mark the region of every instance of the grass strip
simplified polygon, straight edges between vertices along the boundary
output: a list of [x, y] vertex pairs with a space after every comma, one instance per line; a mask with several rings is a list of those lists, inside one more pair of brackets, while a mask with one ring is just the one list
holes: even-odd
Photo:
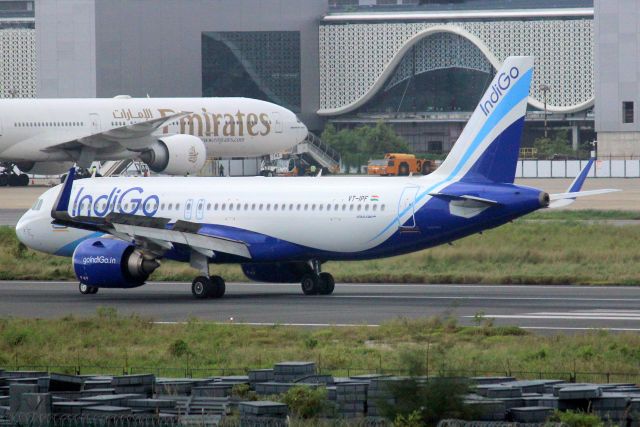
[[[462, 239], [450, 246], [446, 245], [406, 255], [378, 260], [350, 262], [328, 262], [323, 269], [332, 273], [339, 283], [469, 283], [514, 284], [640, 285], [640, 252], [637, 245], [640, 240], [640, 226], [622, 226], [576, 221], [527, 222], [518, 221], [487, 232]], [[29, 250], [17, 241], [14, 230], [9, 227], [0, 227], [0, 280], [75, 280], [70, 259], [42, 254]], [[152, 275], [151, 280], [168, 280], [191, 281], [197, 273], [186, 264], [164, 261], [162, 266]], [[238, 265], [214, 265], [211, 270], [230, 281], [246, 281]]]
[[[70, 315], [59, 319], [0, 318], [0, 366], [48, 366], [55, 370], [73, 372], [76, 366], [82, 366], [82, 373], [154, 372], [160, 375], [178, 377], [190, 372], [195, 376], [213, 375], [208, 369], [235, 368], [235, 374], [249, 369], [271, 367], [274, 363], [289, 360], [314, 360], [322, 371], [339, 375], [381, 371], [421, 374], [457, 371], [462, 374], [512, 374], [524, 377], [563, 377], [572, 372], [603, 373], [599, 376], [577, 377], [577, 381], [625, 381], [622, 376], [611, 375], [607, 377], [604, 373], [628, 373], [640, 375], [640, 335], [633, 333], [611, 333], [599, 331], [575, 335], [541, 336], [528, 333], [515, 327], [497, 327], [488, 319], [478, 316], [478, 327], [460, 327], [453, 314], [425, 319], [395, 319], [375, 328], [360, 326], [346, 327], [300, 328], [276, 325], [265, 327], [200, 322], [196, 318], [181, 324], [153, 324], [152, 319], [133, 315], [120, 315], [114, 308], [99, 308], [94, 316], [83, 318]], [[625, 376], [627, 382], [633, 377]]]

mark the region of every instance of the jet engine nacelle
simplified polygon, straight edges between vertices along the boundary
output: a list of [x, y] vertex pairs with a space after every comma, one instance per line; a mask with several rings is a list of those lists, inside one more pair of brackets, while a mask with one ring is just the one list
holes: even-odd
[[73, 254], [73, 265], [76, 276], [81, 283], [94, 287], [111, 288], [132, 288], [144, 285], [150, 274], [159, 266], [158, 262], [152, 259], [147, 259], [130, 243], [114, 239], [96, 238], [85, 240], [78, 245]]
[[38, 175], [60, 175], [68, 171], [73, 164], [74, 163], [68, 162], [19, 162], [15, 165], [17, 165], [21, 172], [26, 173]]
[[246, 277], [253, 281], [273, 283], [295, 283], [300, 281], [304, 275], [313, 272], [309, 264], [301, 262], [291, 262], [293, 263], [242, 264], [242, 270]]
[[194, 174], [202, 169], [206, 160], [206, 148], [204, 143], [200, 138], [190, 135], [179, 134], [162, 138], [155, 142], [148, 150], [143, 152], [140, 157], [150, 168], [153, 172], [174, 175], [179, 175]]

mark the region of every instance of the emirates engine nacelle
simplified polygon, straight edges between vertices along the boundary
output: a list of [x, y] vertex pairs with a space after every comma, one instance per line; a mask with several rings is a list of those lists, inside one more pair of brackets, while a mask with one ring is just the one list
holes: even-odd
[[157, 141], [148, 150], [143, 152], [140, 157], [149, 167], [153, 172], [174, 175], [179, 175], [194, 174], [202, 169], [206, 160], [206, 148], [203, 141], [197, 137], [191, 135], [180, 134], [162, 138]]

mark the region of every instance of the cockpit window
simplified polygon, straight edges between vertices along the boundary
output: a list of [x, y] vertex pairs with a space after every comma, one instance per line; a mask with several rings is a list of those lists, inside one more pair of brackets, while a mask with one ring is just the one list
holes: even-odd
[[43, 203], [43, 199], [38, 199], [34, 204], [32, 207], [32, 210], [36, 211], [40, 210], [41, 207]]

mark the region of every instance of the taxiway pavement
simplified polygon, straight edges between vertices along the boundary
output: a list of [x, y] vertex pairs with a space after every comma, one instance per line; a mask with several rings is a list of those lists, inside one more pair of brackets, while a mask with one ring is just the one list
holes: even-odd
[[599, 287], [508, 285], [410, 285], [388, 284], [337, 284], [335, 292], [332, 296], [303, 296], [297, 284], [272, 284], [228, 283], [225, 297], [218, 300], [196, 300], [192, 297], [189, 283], [152, 283], [137, 289], [101, 289], [97, 295], [80, 295], [74, 282], [0, 281], [0, 315], [5, 316], [51, 318], [72, 314], [81, 316], [95, 314], [97, 307], [115, 307], [121, 313], [135, 313], [153, 318], [156, 322], [182, 322], [194, 317], [207, 321], [259, 324], [287, 324], [303, 326], [346, 325], [369, 325], [373, 327], [383, 322], [400, 317], [412, 318], [450, 315], [456, 317], [461, 324], [474, 325], [478, 316], [495, 319], [495, 325], [514, 325], [542, 333], [558, 333], [600, 329], [640, 331], [640, 288], [628, 287]]

